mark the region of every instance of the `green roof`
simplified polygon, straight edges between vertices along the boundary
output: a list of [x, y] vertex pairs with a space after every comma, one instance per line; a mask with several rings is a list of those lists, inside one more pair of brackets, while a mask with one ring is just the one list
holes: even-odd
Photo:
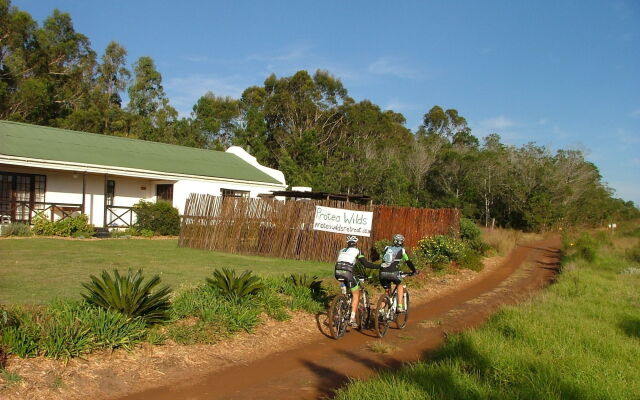
[[120, 137], [89, 133], [0, 120], [0, 154], [12, 156], [115, 167], [121, 167], [160, 172], [222, 178], [278, 184], [280, 182], [234, 154], [218, 151], [207, 150]]

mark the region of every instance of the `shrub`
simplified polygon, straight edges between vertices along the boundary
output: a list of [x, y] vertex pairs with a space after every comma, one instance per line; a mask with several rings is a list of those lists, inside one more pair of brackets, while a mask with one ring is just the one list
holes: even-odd
[[626, 252], [626, 257], [631, 261], [638, 263], [640, 263], [640, 244], [637, 244], [633, 247], [629, 248]]
[[61, 312], [54, 318], [50, 316], [44, 320], [42, 327], [42, 336], [39, 344], [43, 355], [54, 358], [62, 358], [66, 359], [83, 355], [97, 347], [95, 343], [95, 338], [90, 329], [71, 312]]
[[169, 297], [171, 290], [167, 285], [153, 292], [153, 288], [160, 284], [160, 279], [158, 275], [154, 276], [145, 283], [141, 269], [134, 273], [131, 269], [126, 275], [120, 275], [118, 270], [113, 270], [113, 277], [106, 271], [102, 272], [101, 279], [93, 275], [90, 276], [91, 282], [82, 284], [87, 291], [81, 295], [89, 303], [103, 308], [116, 310], [131, 318], [140, 317], [149, 325], [167, 320], [169, 316], [168, 311], [170, 307]]
[[441, 235], [438, 235], [420, 240], [416, 249], [434, 269], [440, 269], [442, 268], [452, 261], [458, 261], [467, 249], [464, 242], [458, 239], [449, 236]]
[[95, 230], [94, 226], [88, 223], [88, 216], [84, 214], [79, 216], [70, 217], [57, 221], [51, 221], [41, 216], [36, 217], [33, 222], [34, 222], [33, 233], [37, 235], [71, 237], [90, 237], [95, 234]]
[[460, 223], [460, 239], [467, 243], [469, 247], [478, 253], [482, 254], [489, 249], [489, 245], [483, 242], [481, 235], [481, 231], [479, 227], [471, 220], [466, 218], [461, 218]]
[[129, 350], [146, 337], [146, 323], [143, 319], [139, 317], [131, 319], [117, 311], [105, 309], [100, 307], [86, 306], [80, 309], [78, 317], [88, 328], [95, 337], [96, 346], [111, 349], [122, 348]]
[[0, 332], [0, 344], [9, 354], [13, 354], [24, 358], [37, 356], [39, 345], [41, 319], [39, 313], [27, 311], [21, 308], [16, 308], [9, 311], [5, 311], [3, 314], [6, 321]]
[[9, 327], [0, 332], [0, 344], [6, 349], [7, 353], [16, 355], [23, 358], [34, 357], [38, 355], [38, 336], [34, 335], [34, 331], [30, 330], [22, 329], [18, 327]]
[[584, 232], [575, 242], [574, 249], [575, 247], [575, 254], [579, 257], [589, 262], [593, 262], [596, 258], [597, 252], [599, 246], [596, 240], [590, 235]]
[[478, 253], [474, 251], [466, 251], [460, 258], [458, 261], [459, 265], [463, 268], [472, 270], [477, 272], [482, 270], [484, 266], [482, 260], [482, 256]]
[[239, 276], [236, 276], [235, 270], [224, 268], [221, 270], [216, 269], [213, 273], [213, 278], [206, 278], [206, 281], [209, 286], [215, 289], [222, 295], [229, 298], [237, 298], [239, 299], [256, 294], [262, 290], [264, 286], [259, 277], [252, 275], [252, 271], [246, 270]]
[[291, 274], [288, 279], [294, 287], [300, 287], [309, 289], [313, 294], [319, 295], [323, 293], [322, 282], [318, 278], [318, 276], [311, 276], [307, 274], [297, 273], [299, 274]]
[[134, 227], [139, 231], [147, 230], [159, 235], [178, 235], [180, 230], [180, 220], [179, 211], [169, 203], [161, 201], [156, 203], [141, 201], [134, 206], [134, 210], [137, 215], [137, 220]]
[[21, 237], [27, 237], [32, 235], [31, 229], [28, 224], [20, 223], [14, 223], [3, 227], [1, 232], [1, 236], [6, 237], [14, 236]]

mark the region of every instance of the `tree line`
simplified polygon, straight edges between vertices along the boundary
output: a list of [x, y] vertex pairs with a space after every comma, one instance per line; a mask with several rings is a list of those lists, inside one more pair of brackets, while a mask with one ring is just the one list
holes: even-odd
[[580, 150], [564, 149], [554, 151], [534, 143], [518, 146], [508, 145], [495, 133], [481, 139], [474, 136], [465, 118], [457, 110], [434, 106], [426, 110], [421, 126], [414, 132], [407, 128], [404, 116], [391, 110], [384, 110], [369, 100], [355, 101], [338, 78], [323, 69], [312, 74], [303, 70], [282, 78], [272, 74], [260, 85], [247, 88], [239, 98], [221, 97], [209, 92], [197, 100], [189, 117], [180, 117], [163, 90], [162, 77], [151, 57], [139, 57], [129, 69], [126, 48], [115, 42], [109, 43], [100, 56], [92, 47], [88, 38], [75, 30], [70, 14], [56, 10], [40, 25], [26, 12], [18, 9], [7, 0], [0, 0], [0, 119], [17, 121], [109, 135], [114, 135], [222, 151], [232, 144], [243, 147], [265, 165], [283, 171], [289, 184], [308, 186], [324, 191], [370, 195], [376, 203], [425, 207], [454, 207], [483, 224], [537, 230], [576, 224], [600, 224], [610, 220], [640, 217], [640, 212], [633, 203], [614, 198], [613, 192], [603, 181], [597, 167], [588, 161]]

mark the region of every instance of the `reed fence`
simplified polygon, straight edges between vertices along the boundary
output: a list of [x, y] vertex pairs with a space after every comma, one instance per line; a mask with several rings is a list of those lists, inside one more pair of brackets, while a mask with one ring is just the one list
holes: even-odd
[[223, 197], [192, 193], [187, 200], [181, 226], [179, 246], [251, 255], [331, 262], [335, 261], [337, 251], [344, 246], [344, 234], [312, 230], [316, 205], [353, 210], [374, 212], [371, 237], [360, 237], [359, 247], [370, 256], [375, 242], [382, 239], [390, 239], [394, 233], [401, 233], [406, 237], [406, 248], [412, 249], [421, 238], [437, 234], [445, 234], [459, 231], [459, 211], [455, 209], [424, 209], [375, 205], [365, 205], [329, 200], [280, 201], [273, 199], [239, 198]]

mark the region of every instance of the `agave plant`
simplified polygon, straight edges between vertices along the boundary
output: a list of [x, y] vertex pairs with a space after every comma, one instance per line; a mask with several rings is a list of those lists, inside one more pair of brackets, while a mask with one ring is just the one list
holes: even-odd
[[167, 285], [154, 292], [151, 291], [161, 282], [157, 274], [145, 283], [141, 269], [135, 272], [130, 269], [126, 275], [120, 275], [117, 269], [113, 271], [113, 278], [105, 269], [99, 278], [93, 275], [90, 276], [91, 282], [82, 284], [88, 293], [81, 294], [88, 303], [108, 309], [116, 310], [131, 318], [140, 317], [149, 325], [167, 320], [169, 316], [168, 311], [170, 307], [169, 297], [171, 290]]
[[240, 276], [236, 276], [235, 270], [224, 268], [221, 270], [215, 269], [213, 273], [213, 278], [206, 278], [207, 284], [211, 287], [217, 290], [223, 295], [230, 298], [240, 299], [260, 292], [264, 287], [264, 285], [259, 277], [253, 275], [252, 271], [246, 270]]
[[322, 288], [321, 286], [322, 282], [318, 278], [318, 276], [312, 276], [307, 274], [301, 273], [293, 274], [289, 275], [289, 280], [294, 286], [298, 287], [302, 287], [309, 288], [313, 293], [317, 293], [321, 292]]

